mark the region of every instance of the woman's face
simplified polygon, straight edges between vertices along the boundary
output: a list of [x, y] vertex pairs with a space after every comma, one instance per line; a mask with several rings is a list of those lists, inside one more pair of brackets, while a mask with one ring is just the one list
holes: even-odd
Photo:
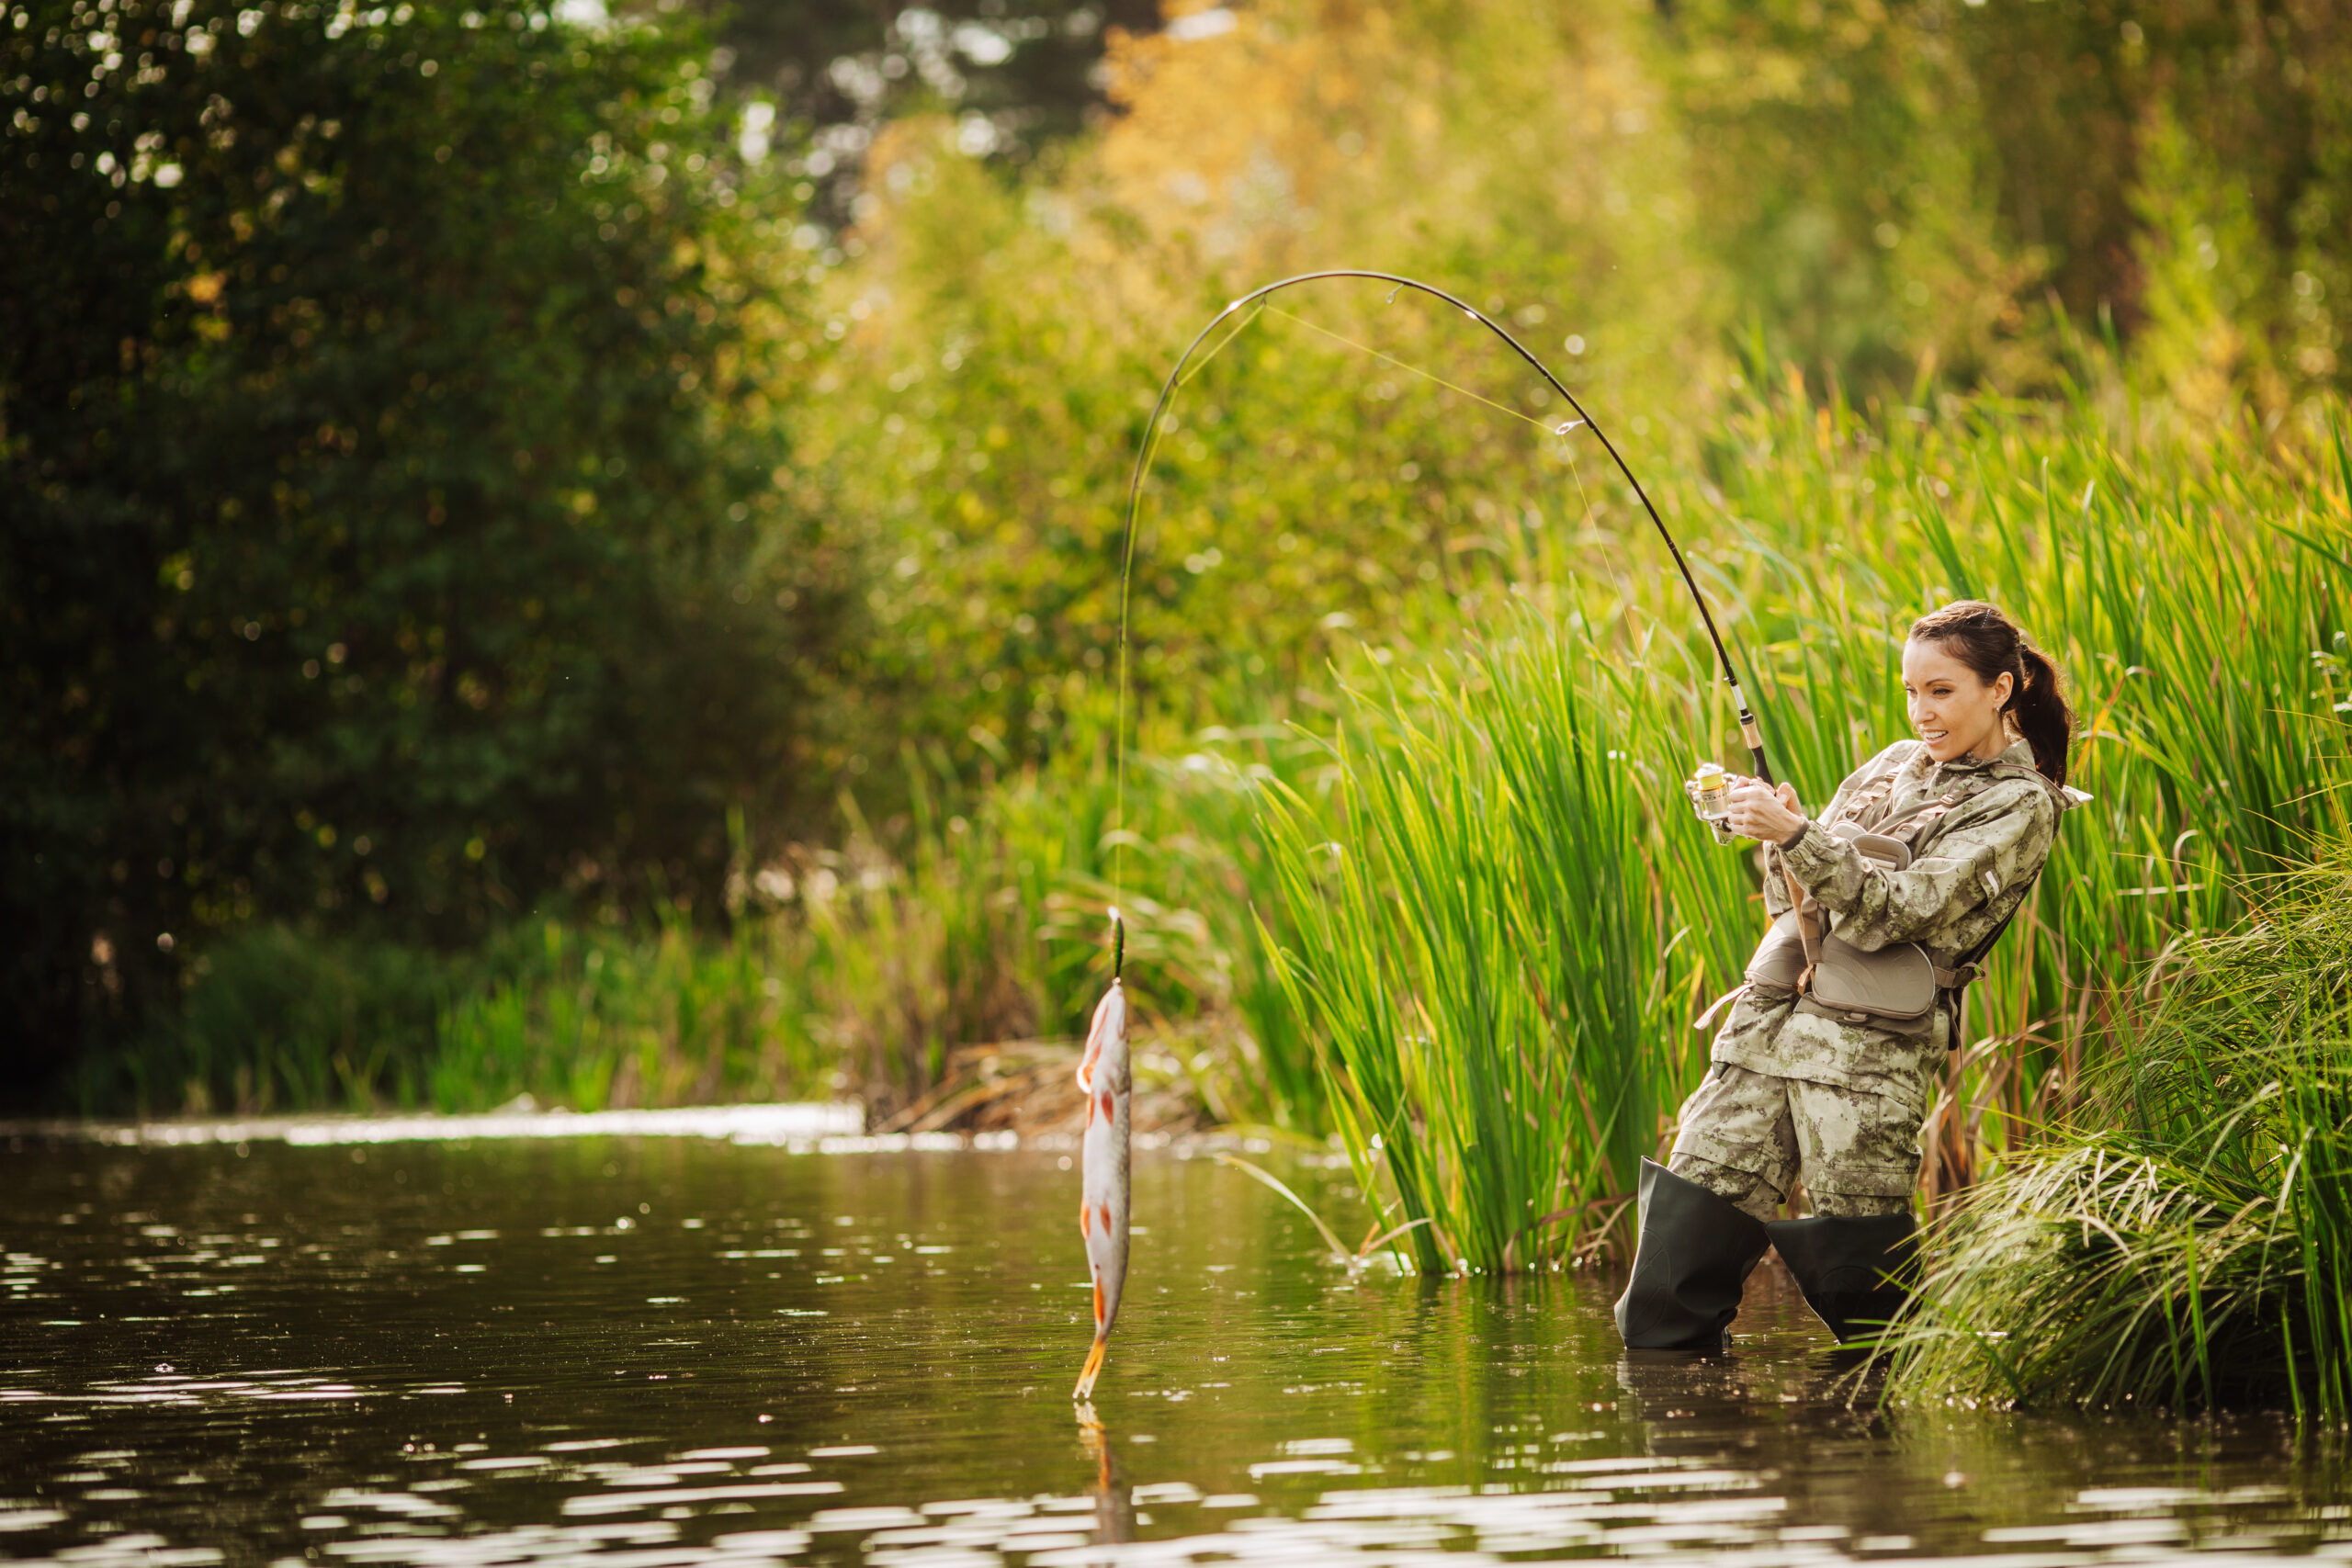
[[2007, 734], [2000, 709], [2012, 691], [2012, 676], [2005, 671], [1988, 685], [1939, 641], [1913, 639], [1905, 646], [1902, 667], [1909, 720], [1935, 761], [1940, 763], [1969, 756], [1990, 760], [2007, 747]]

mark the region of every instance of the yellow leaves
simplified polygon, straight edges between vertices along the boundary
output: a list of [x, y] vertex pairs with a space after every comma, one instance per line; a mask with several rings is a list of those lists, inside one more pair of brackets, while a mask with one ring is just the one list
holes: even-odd
[[1281, 246], [1305, 224], [1322, 186], [1343, 159], [1337, 148], [1340, 112], [1367, 96], [1364, 54], [1378, 56], [1394, 37], [1383, 13], [1374, 11], [1346, 18], [1296, 18], [1297, 25], [1279, 26], [1261, 11], [1172, 11], [1169, 28], [1145, 38], [1113, 30], [1106, 53], [1111, 98], [1126, 111], [1102, 140], [1099, 167], [1110, 197], [1161, 239], [1182, 230], [1215, 256], [1246, 258]]
[[183, 286], [184, 291], [190, 300], [201, 306], [211, 307], [220, 299], [225, 282], [225, 275], [219, 270], [197, 275], [187, 279]]

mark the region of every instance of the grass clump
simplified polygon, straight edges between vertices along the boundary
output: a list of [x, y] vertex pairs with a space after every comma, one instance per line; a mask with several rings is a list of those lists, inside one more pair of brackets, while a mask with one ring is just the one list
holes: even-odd
[[2160, 1002], [2089, 1079], [2084, 1106], [2050, 1143], [2007, 1161], [1941, 1226], [1917, 1302], [1893, 1346], [1895, 1396], [2189, 1408], [2251, 1403], [2279, 1404], [2335, 1424], [2352, 1419], [2352, 845], [2278, 881], [2240, 931], [2191, 942]]
[[1282, 848], [1285, 912], [1295, 933], [1283, 969], [1302, 1014], [1329, 1040], [1331, 1108], [1367, 1196], [1393, 1188], [1410, 1247], [1418, 1268], [1515, 1271], [1561, 1260], [1603, 1235], [1690, 1074], [1666, 904], [1645, 854], [1661, 777], [1611, 743], [1624, 723], [1594, 702], [1600, 650], [1521, 615], [1508, 636], [1358, 706], [1362, 723], [1336, 751], [1329, 796], [1318, 806], [1295, 794], [1273, 796], [1271, 827]]

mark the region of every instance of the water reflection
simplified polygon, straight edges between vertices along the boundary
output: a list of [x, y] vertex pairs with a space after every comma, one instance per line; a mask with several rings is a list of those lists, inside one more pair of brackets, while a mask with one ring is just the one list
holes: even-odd
[[1095, 1527], [1091, 1544], [1106, 1546], [1128, 1543], [1136, 1540], [1137, 1513], [1133, 1495], [1114, 1449], [1091, 1402], [1079, 1405], [1077, 1413], [1082, 1446], [1094, 1462], [1095, 1473], [1091, 1494], [1095, 1501]]
[[1091, 1330], [1068, 1174], [1051, 1151], [820, 1152], [703, 1140], [589, 1138], [130, 1148], [27, 1138], [0, 1166], [0, 1558], [96, 1563], [894, 1563], [1525, 1561], [1614, 1555], [1789, 1563], [1923, 1555], [2061, 1562], [2352, 1551], [2351, 1491], [2332, 1450], [2297, 1445], [2275, 1421], [2023, 1420], [1961, 1410], [1878, 1412], [1775, 1270], [1762, 1271], [1732, 1351], [1706, 1358], [1623, 1354], [1606, 1315], [1612, 1281], [1574, 1275], [1510, 1281], [1347, 1278], [1288, 1207], [1228, 1169], [1167, 1153], [1138, 1159], [1133, 1292], [1119, 1359], [1073, 1427], [1067, 1367]]

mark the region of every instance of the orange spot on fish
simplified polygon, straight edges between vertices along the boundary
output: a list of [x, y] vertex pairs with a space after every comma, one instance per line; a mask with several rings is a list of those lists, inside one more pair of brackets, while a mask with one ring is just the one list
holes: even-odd
[[1095, 1322], [1099, 1332], [1104, 1322], [1104, 1303], [1102, 1287], [1099, 1278], [1094, 1281], [1093, 1295], [1093, 1309]]
[[[1111, 1091], [1106, 1088], [1099, 1097], [1101, 1111], [1106, 1121], [1114, 1119], [1114, 1099]], [[1090, 1113], [1090, 1126], [1091, 1117]]]
[[1091, 1237], [1091, 1212], [1081, 1199], [1080, 1218], [1082, 1235]]
[[1106, 1236], [1111, 1233], [1112, 1227], [1111, 1213], [1106, 1201], [1098, 1206], [1102, 1223], [1105, 1228]]

